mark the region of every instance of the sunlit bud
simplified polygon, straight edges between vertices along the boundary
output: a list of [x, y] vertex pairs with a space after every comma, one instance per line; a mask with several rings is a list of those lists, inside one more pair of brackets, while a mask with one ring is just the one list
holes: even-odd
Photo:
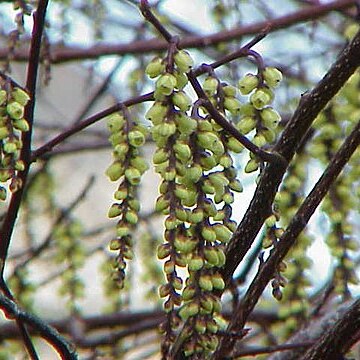
[[207, 291], [212, 291], [213, 289], [213, 284], [210, 276], [208, 275], [203, 275], [199, 277], [199, 285], [202, 290]]
[[167, 169], [162, 175], [165, 181], [173, 181], [175, 179], [176, 175], [176, 169], [172, 168], [171, 169]]
[[234, 152], [236, 153], [240, 153], [244, 148], [244, 147], [238, 140], [233, 137], [231, 137], [227, 139], [227, 143], [226, 144], [229, 150]]
[[120, 239], [112, 239], [110, 242], [109, 247], [111, 251], [116, 251], [121, 249], [121, 247], [122, 243], [121, 243]]
[[180, 316], [182, 320], [186, 321], [188, 318], [198, 314], [199, 310], [199, 305], [195, 302], [191, 302], [191, 303], [184, 305], [179, 311], [179, 316]]
[[235, 179], [233, 180], [229, 183], [229, 185], [230, 189], [237, 192], [241, 192], [243, 191], [243, 187], [241, 182], [239, 181], [241, 180]]
[[171, 245], [168, 243], [164, 244], [162, 244], [158, 246], [157, 251], [157, 256], [160, 260], [165, 258], [169, 256], [171, 252]]
[[4, 90], [0, 90], [0, 106], [4, 104], [6, 102], [7, 98], [7, 92]]
[[238, 115], [240, 113], [241, 103], [237, 98], [233, 97], [225, 97], [224, 102], [224, 106], [230, 113], [234, 115]]
[[108, 216], [109, 218], [113, 218], [118, 216], [122, 213], [122, 209], [120, 204], [112, 204], [109, 210], [108, 211]]
[[214, 194], [215, 192], [215, 188], [207, 179], [202, 185], [202, 191], [205, 193], [210, 194]]
[[204, 217], [204, 213], [202, 209], [198, 208], [192, 210], [192, 212], [188, 214], [188, 221], [195, 224], [200, 222], [203, 221]]
[[128, 133], [128, 139], [130, 144], [135, 147], [138, 147], [144, 144], [145, 142], [145, 137], [143, 133], [141, 131], [137, 130], [133, 130]]
[[189, 191], [187, 197], [185, 199], [181, 199], [181, 201], [182, 205], [190, 207], [194, 206], [196, 203], [197, 197], [197, 193], [194, 191]]
[[216, 234], [212, 227], [208, 226], [204, 226], [201, 231], [201, 234], [202, 236], [206, 241], [213, 242], [216, 240]]
[[156, 89], [162, 94], [167, 96], [171, 94], [172, 93], [177, 82], [175, 76], [171, 74], [167, 73], [163, 74], [163, 76], [162, 74], [156, 82]]
[[256, 145], [258, 147], [262, 147], [267, 144], [265, 137], [259, 133], [253, 138], [253, 140], [252, 141], [254, 145]]
[[17, 192], [22, 187], [22, 183], [23, 184], [21, 179], [17, 177], [13, 177], [11, 181], [9, 186], [9, 190], [13, 193]]
[[170, 274], [174, 272], [175, 270], [175, 263], [171, 260], [169, 260], [164, 263], [164, 271], [166, 274]]
[[214, 303], [213, 299], [209, 296], [205, 294], [201, 297], [200, 302], [201, 306], [207, 313], [211, 313], [213, 310]]
[[120, 163], [122, 162], [114, 162], [108, 167], [105, 173], [109, 177], [111, 181], [115, 181], [119, 179], [124, 173], [124, 169], [122, 164]]
[[197, 271], [201, 269], [204, 265], [204, 259], [199, 256], [195, 256], [189, 261], [188, 266], [189, 271]]
[[172, 123], [164, 123], [160, 125], [157, 125], [152, 128], [153, 133], [154, 137], [157, 134], [166, 138], [172, 135], [176, 132], [176, 126], [175, 124], [171, 122]]
[[119, 224], [116, 228], [116, 232], [117, 236], [121, 238], [122, 237], [126, 236], [130, 234], [130, 229], [127, 225]]
[[179, 71], [182, 72], [186, 73], [187, 72], [191, 69], [194, 63], [194, 62], [190, 55], [187, 51], [183, 50], [180, 50], [175, 54], [174, 59], [175, 63]]
[[138, 212], [140, 209], [140, 201], [137, 199], [130, 199], [129, 201], [128, 199], [128, 204], [130, 208], [136, 212]]
[[175, 289], [177, 290], [181, 290], [183, 286], [183, 282], [181, 278], [177, 276], [176, 275], [173, 279], [172, 283]]
[[215, 94], [216, 93], [219, 82], [216, 78], [210, 76], [205, 79], [203, 84], [202, 86], [205, 93], [209, 96], [211, 96]]
[[268, 217], [265, 221], [266, 226], [269, 228], [273, 227], [274, 226], [275, 226], [277, 220], [275, 215], [273, 213], [272, 215]]
[[222, 166], [226, 169], [232, 166], [233, 165], [233, 161], [230, 155], [226, 154], [222, 155], [220, 159], [219, 164], [220, 165]]
[[148, 171], [149, 166], [147, 162], [143, 157], [137, 156], [133, 158], [132, 158], [130, 162], [131, 166], [139, 170], [142, 175], [147, 169]]
[[181, 142], [177, 141], [173, 147], [174, 150], [177, 158], [184, 162], [188, 161], [191, 158], [192, 154], [191, 150], [188, 144]]
[[[213, 216], [213, 220], [216, 221], [222, 221], [224, 220], [226, 215], [224, 210], [220, 210], [216, 213], [217, 214]], [[223, 201], [222, 200], [222, 196], [221, 198], [219, 202]]]
[[0, 127], [0, 140], [2, 140], [9, 136], [9, 131], [7, 127], [3, 126], [4, 127]]
[[245, 173], [250, 173], [256, 171], [258, 169], [259, 165], [257, 161], [253, 159], [252, 159], [248, 161], [245, 167], [245, 170], [244, 168]]
[[16, 141], [10, 141], [10, 140], [3, 145], [3, 149], [5, 153], [10, 154], [15, 153], [17, 150], [17, 146], [15, 142]]
[[217, 135], [212, 132], [200, 132], [197, 136], [198, 141], [199, 145], [206, 149], [207, 149], [211, 150], [214, 154], [218, 155], [222, 155], [224, 152], [224, 147], [220, 139], [219, 139]]
[[[219, 329], [219, 326], [215, 320], [211, 319], [209, 319], [206, 324], [207, 328], [208, 331], [212, 333], [217, 333]], [[224, 330], [226, 330], [227, 324], [224, 326]]]
[[209, 264], [214, 265], [212, 266], [217, 266], [219, 263], [218, 253], [215, 248], [212, 247], [208, 247], [204, 249], [204, 254], [205, 258]]
[[255, 117], [251, 116], [245, 116], [236, 124], [236, 128], [243, 134], [247, 134], [251, 131], [256, 127], [256, 121]]
[[146, 119], [150, 121], [155, 125], [162, 123], [167, 113], [168, 109], [168, 107], [160, 102], [154, 102], [154, 103], [150, 109], [146, 112], [145, 117]]
[[282, 73], [277, 68], [271, 67], [266, 67], [263, 73], [264, 80], [265, 80], [268, 86], [273, 87], [277, 87], [280, 83], [282, 79]]
[[204, 169], [205, 170], [209, 170], [216, 166], [217, 164], [217, 162], [214, 156], [207, 155], [202, 157], [201, 156], [200, 162]]
[[272, 99], [269, 93], [263, 89], [258, 89], [250, 96], [250, 100], [252, 104], [255, 108], [259, 110], [270, 103]]
[[19, 103], [15, 101], [10, 103], [9, 103], [6, 108], [6, 110], [10, 117], [16, 120], [23, 118], [24, 114], [24, 106]]
[[176, 218], [172, 216], [168, 216], [165, 220], [165, 228], [168, 230], [173, 230], [177, 227], [178, 223], [177, 219]]
[[193, 298], [196, 292], [196, 291], [195, 287], [191, 286], [187, 286], [183, 289], [182, 293], [182, 297], [184, 301], [187, 301]]
[[177, 123], [179, 131], [184, 134], [191, 134], [197, 127], [197, 121], [184, 114], [181, 113], [176, 115], [175, 120]]
[[225, 97], [234, 97], [236, 96], [238, 92], [237, 88], [231, 85], [230, 85], [227, 84], [222, 86], [222, 89]]
[[211, 276], [211, 280], [214, 288], [219, 290], [223, 290], [225, 287], [225, 283], [222, 277], [219, 273], [216, 273]]
[[7, 196], [7, 192], [6, 188], [5, 188], [1, 186], [0, 187], [0, 201], [5, 201]]
[[187, 78], [186, 74], [179, 72], [175, 72], [174, 74], [176, 78], [176, 88], [180, 90], [181, 90], [187, 85], [188, 81], [188, 76]]
[[163, 163], [168, 160], [168, 153], [162, 148], [158, 148], [154, 154], [153, 158], [153, 162], [155, 165]]
[[181, 221], [183, 222], [187, 221], [188, 215], [187, 211], [185, 209], [181, 208], [176, 208], [175, 213], [176, 218]]
[[216, 234], [216, 239], [224, 243], [228, 243], [231, 238], [232, 234], [232, 233], [226, 226], [219, 224], [217, 224], [212, 227]]
[[27, 104], [30, 99], [30, 96], [23, 90], [19, 88], [14, 88], [12, 92], [11, 93], [12, 98], [21, 105], [24, 106]]
[[272, 129], [276, 128], [277, 125], [281, 118], [278, 112], [272, 108], [271, 107], [267, 107], [267, 108], [262, 109], [260, 113], [264, 125], [269, 128]]
[[249, 103], [245, 103], [247, 104], [243, 104], [240, 109], [240, 114], [243, 116], [251, 116], [251, 117], [255, 115], [256, 109]]
[[206, 321], [204, 319], [200, 319], [198, 318], [195, 323], [195, 331], [199, 334], [203, 334], [205, 333], [207, 328], [206, 327]]
[[29, 126], [28, 122], [25, 119], [21, 118], [23, 119], [15, 120], [13, 123], [14, 128], [15, 128], [23, 132], [25, 132], [29, 131]]
[[12, 170], [6, 169], [0, 169], [0, 182], [5, 182], [11, 178], [13, 174]]
[[162, 62], [162, 59], [158, 57], [155, 57], [146, 67], [145, 72], [150, 78], [154, 78], [158, 76], [165, 70], [165, 66]]
[[226, 257], [224, 252], [223, 250], [218, 248], [217, 250], [217, 254], [218, 256], [219, 262], [217, 266], [220, 267], [224, 266], [226, 261]]
[[141, 174], [139, 170], [135, 168], [130, 168], [125, 170], [125, 176], [128, 181], [133, 185], [137, 185], [140, 183], [141, 179]]
[[125, 216], [125, 220], [130, 224], [134, 225], [138, 222], [138, 218], [137, 214], [133, 211], [130, 210], [126, 212]]
[[275, 230], [275, 234], [277, 238], [279, 238], [283, 235], [284, 231], [284, 230], [283, 228], [279, 228]]
[[185, 174], [186, 179], [188, 179], [193, 183], [195, 183], [199, 181], [203, 174], [201, 166], [195, 164], [195, 165], [190, 168], [188, 168], [186, 173]]
[[128, 144], [126, 143], [119, 143], [114, 147], [114, 151], [113, 153], [114, 157], [121, 161], [124, 160], [128, 152], [129, 148]]
[[229, 183], [229, 181], [222, 173], [217, 172], [209, 174], [208, 178], [215, 188], [223, 188], [223, 187], [228, 185]]
[[172, 98], [172, 102], [175, 106], [179, 108], [180, 111], [184, 111], [184, 112], [190, 109], [191, 105], [192, 102], [190, 97], [184, 92], [182, 91], [177, 92], [173, 93]]
[[204, 208], [207, 214], [207, 215], [211, 216], [215, 216], [216, 215], [218, 210], [213, 202], [214, 201], [209, 200], [205, 202], [204, 203]]
[[118, 113], [115, 113], [108, 116], [107, 121], [107, 126], [110, 132], [115, 133], [113, 132], [117, 132], [123, 128], [125, 121], [124, 117]]
[[251, 92], [258, 86], [259, 80], [257, 76], [253, 74], [246, 74], [243, 78], [239, 80], [238, 86], [242, 94], [245, 95], [249, 94]]

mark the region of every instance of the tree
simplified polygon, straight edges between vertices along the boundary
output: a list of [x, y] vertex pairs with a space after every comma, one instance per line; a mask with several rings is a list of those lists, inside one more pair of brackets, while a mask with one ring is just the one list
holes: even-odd
[[[342, 359], [348, 354], [355, 355], [360, 332], [360, 301], [357, 286], [359, 217], [360, 121], [360, 62], [359, 1], [341, 0], [324, 3], [316, 1], [199, 1], [199, 18], [208, 11], [215, 31], [210, 34], [190, 20], [179, 21], [163, 0], [150, 5], [147, 1], [18, 1], [0, 1], [4, 22], [0, 55], [4, 65], [0, 73], [1, 141], [1, 177], [0, 306], [6, 318], [0, 327], [3, 359], [26, 353], [32, 359], [49, 357], [40, 338], [52, 346], [62, 359], [89, 358], [237, 359], [255, 356], [273, 359]], [[79, 220], [76, 209], [88, 195], [95, 178], [91, 178], [68, 205], [57, 198], [63, 184], [56, 183], [58, 159], [87, 151], [94, 160], [103, 149], [113, 157], [105, 173], [114, 185], [113, 200], [107, 215], [117, 221], [101, 228]], [[70, 126], [62, 126], [56, 113], [46, 116], [57, 121], [56, 135], [51, 126], [41, 126], [35, 107], [40, 96], [52, 88], [51, 71], [65, 62], [90, 63], [94, 71], [110, 57], [116, 59], [101, 85], [86, 101], [87, 106]], [[94, 257], [100, 254], [102, 260], [104, 293], [92, 295], [106, 300], [107, 308], [96, 314], [81, 301], [92, 280], [81, 269], [94, 266]], [[58, 288], [59, 281], [63, 309], [55, 309], [62, 317], [46, 315], [45, 305], [38, 296], [45, 284]], [[141, 187], [146, 186], [148, 167], [159, 175], [159, 194], [149, 213], [140, 210], [149, 203]], [[87, 117], [88, 112], [112, 81], [121, 99], [115, 104]], [[140, 283], [147, 291], [142, 311], [134, 310], [131, 302]], [[10, 69], [18, 62], [28, 64], [24, 83], [14, 77]], [[81, 137], [94, 124], [107, 124], [107, 133], [101, 128], [91, 140]], [[326, 255], [332, 262], [323, 265], [323, 277], [314, 279], [314, 262], [321, 263]], [[81, 31], [89, 34], [88, 45], [76, 46]], [[46, 276], [40, 283], [31, 277], [39, 269]], [[311, 244], [322, 244], [323, 254], [313, 254]], [[71, 169], [66, 177], [76, 187]], [[39, 69], [46, 75], [39, 82]], [[248, 195], [251, 200], [240, 210]], [[69, 142], [77, 134], [79, 142]], [[68, 92], [73, 82], [68, 79]]]

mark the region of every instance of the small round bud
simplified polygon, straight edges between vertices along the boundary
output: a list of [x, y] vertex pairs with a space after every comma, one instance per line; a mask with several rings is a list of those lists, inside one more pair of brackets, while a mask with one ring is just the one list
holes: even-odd
[[27, 92], [17, 87], [13, 89], [13, 90], [11, 93], [11, 97], [17, 102], [23, 106], [25, 106], [28, 102], [30, 99], [30, 97]]
[[240, 112], [241, 107], [241, 103], [237, 98], [233, 97], [225, 97], [224, 102], [224, 107], [233, 115], [238, 115]]
[[7, 113], [8, 113], [11, 118], [17, 120], [23, 118], [24, 114], [24, 106], [19, 103], [15, 101], [10, 103], [9, 103], [6, 108]]
[[250, 100], [252, 104], [256, 109], [261, 110], [262, 108], [270, 103], [272, 99], [268, 92], [263, 89], [259, 89], [253, 93], [250, 97]]
[[1, 127], [0, 128], [0, 140], [2, 140], [8, 137], [10, 133], [9, 132], [8, 128], [5, 126]]
[[137, 130], [133, 130], [129, 132], [128, 137], [129, 142], [132, 146], [137, 147], [142, 146], [145, 142], [145, 137], [143, 133], [141, 131]]
[[249, 173], [253, 172], [257, 170], [259, 166], [258, 162], [253, 159], [249, 160], [245, 167], [244, 171], [246, 172], [244, 173]]
[[257, 76], [253, 74], [246, 74], [243, 78], [239, 80], [238, 86], [242, 94], [245, 95], [249, 94], [251, 92], [258, 86], [259, 80]]
[[175, 92], [172, 96], [172, 100], [173, 104], [179, 108], [179, 110], [184, 112], [190, 109], [191, 105], [192, 102], [190, 97], [184, 92], [182, 91], [178, 91], [180, 92]]
[[263, 124], [268, 128], [272, 129], [276, 128], [277, 125], [281, 118], [278, 112], [272, 108], [270, 107], [268, 107], [261, 110], [260, 115], [263, 121]]
[[282, 79], [282, 75], [281, 71], [276, 68], [272, 67], [266, 67], [263, 73], [264, 80], [265, 80], [268, 86], [273, 87], [277, 87], [280, 83]]
[[4, 90], [0, 90], [0, 106], [2, 106], [7, 100], [7, 92]]
[[205, 93], [209, 96], [211, 96], [215, 94], [216, 93], [219, 82], [216, 78], [210, 76], [206, 78], [202, 86]]
[[190, 55], [187, 51], [183, 50], [180, 50], [175, 54], [174, 59], [175, 63], [179, 71], [185, 73], [189, 71], [192, 67], [194, 63], [194, 62]]
[[255, 117], [249, 116], [244, 116], [236, 125], [236, 127], [241, 133], [246, 135], [256, 127], [256, 121]]
[[123, 166], [121, 162], [115, 161], [117, 162], [112, 163], [107, 169], [105, 173], [109, 177], [111, 181], [116, 181], [124, 174], [124, 170]]
[[171, 74], [167, 73], [163, 74], [163, 76], [162, 74], [156, 82], [156, 89], [162, 94], [167, 96], [172, 94], [172, 93], [177, 82], [175, 76]]
[[155, 78], [161, 74], [165, 69], [165, 67], [163, 63], [161, 58], [157, 57], [156, 57], [147, 65], [145, 69], [145, 73], [151, 78]]
[[140, 183], [141, 179], [141, 174], [139, 170], [135, 168], [129, 168], [125, 170], [125, 175], [126, 179], [130, 182], [131, 185], [137, 185]]
[[118, 113], [116, 113], [109, 115], [107, 118], [107, 126], [110, 132], [113, 133], [120, 131], [123, 128], [125, 121], [124, 117]]
[[25, 132], [29, 131], [29, 125], [27, 121], [27, 120], [23, 119], [15, 120], [13, 123], [14, 128], [15, 128], [23, 132]]

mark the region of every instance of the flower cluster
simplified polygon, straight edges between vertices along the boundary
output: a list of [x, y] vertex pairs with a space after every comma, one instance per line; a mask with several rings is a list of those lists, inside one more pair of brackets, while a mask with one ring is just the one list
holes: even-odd
[[124, 114], [115, 113], [109, 116], [107, 123], [110, 134], [109, 140], [113, 148], [113, 163], [106, 169], [106, 174], [111, 181], [119, 181], [118, 187], [114, 194], [115, 201], [111, 206], [108, 212], [109, 218], [117, 218], [116, 237], [110, 242], [110, 249], [119, 252], [116, 261], [116, 271], [114, 275], [120, 288], [124, 287], [124, 283], [126, 260], [133, 259], [133, 242], [132, 233], [138, 221], [138, 213], [140, 209], [140, 205], [136, 195], [137, 188], [140, 183], [142, 174], [148, 169], [148, 165], [144, 159], [140, 156], [140, 147], [145, 144], [147, 130], [144, 126], [134, 123], [130, 118], [129, 114], [124, 111]]
[[[160, 296], [168, 299], [164, 303], [165, 310], [169, 315], [167, 320], [162, 326], [162, 330], [166, 334], [162, 350], [165, 355], [174, 339], [177, 328], [183, 321], [184, 348], [187, 356], [196, 353], [206, 355], [215, 350], [218, 342], [217, 333], [219, 326], [214, 319], [221, 311], [221, 304], [216, 292], [224, 289], [225, 284], [218, 270], [225, 264], [224, 248], [236, 227], [236, 223], [231, 218], [231, 204], [234, 200], [232, 191], [242, 191], [241, 183], [236, 179], [237, 172], [233, 165], [233, 161], [229, 151], [240, 151], [244, 148], [238, 141], [231, 137], [209, 117], [201, 117], [194, 106], [191, 117], [188, 113], [192, 105], [191, 99], [184, 91], [187, 81], [186, 72], [192, 67], [192, 60], [187, 52], [180, 50], [174, 54], [174, 67], [169, 66], [168, 60], [154, 59], [147, 68], [148, 75], [153, 78], [157, 77], [154, 104], [147, 112], [146, 118], [152, 122], [152, 135], [157, 147], [153, 159], [156, 170], [162, 178], [159, 196], [156, 203], [156, 210], [165, 216], [165, 243], [158, 247], [158, 258], [163, 260], [167, 283], [160, 287]], [[218, 81], [209, 77], [205, 82], [206, 91], [216, 93], [218, 86]], [[188, 275], [183, 288], [183, 279], [178, 273], [178, 267], [186, 267]], [[234, 91], [228, 86], [227, 92]]]
[[[30, 99], [28, 94], [22, 89], [15, 87], [16, 88], [6, 90], [3, 88], [0, 89], [0, 154], [1, 158], [0, 169], [0, 183], [9, 183], [9, 188], [11, 192], [16, 192], [22, 185], [21, 179], [18, 176], [18, 172], [25, 170], [25, 164], [20, 158], [20, 152], [22, 147], [21, 134], [29, 130], [29, 125], [27, 121], [24, 117], [25, 107]], [[7, 190], [5, 186], [0, 186], [0, 200], [6, 200], [7, 194]]]

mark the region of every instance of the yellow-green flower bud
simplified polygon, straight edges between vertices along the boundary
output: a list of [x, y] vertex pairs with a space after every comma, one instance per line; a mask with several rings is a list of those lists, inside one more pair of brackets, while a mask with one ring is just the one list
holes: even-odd
[[130, 224], [135, 225], [138, 221], [138, 215], [133, 211], [130, 210], [126, 212], [125, 216], [125, 220]]
[[153, 163], [156, 165], [161, 164], [167, 161], [169, 156], [167, 152], [163, 149], [162, 148], [158, 148], [154, 154], [153, 159]]
[[0, 106], [2, 106], [7, 100], [7, 92], [4, 90], [0, 90]]
[[209, 76], [204, 81], [203, 86], [202, 84], [203, 89], [206, 94], [206, 95], [211, 96], [215, 94], [216, 93], [219, 82], [216, 78]]
[[219, 267], [220, 267], [224, 266], [226, 261], [226, 257], [224, 251], [221, 249], [217, 248], [217, 253], [219, 261], [218, 266]]
[[264, 80], [265, 80], [268, 86], [273, 87], [277, 87], [280, 83], [282, 79], [282, 75], [281, 71], [276, 68], [272, 67], [266, 67], [263, 73]]
[[167, 113], [168, 109], [168, 107], [160, 102], [156, 101], [149, 110], [145, 113], [145, 118], [150, 121], [155, 125], [161, 124], [163, 121]]
[[108, 217], [110, 218], [114, 218], [119, 216], [122, 212], [122, 208], [120, 204], [112, 204], [108, 212]]
[[204, 217], [204, 212], [203, 210], [199, 208], [194, 208], [191, 213], [188, 214], [188, 221], [191, 223], [195, 224], [203, 221]]
[[11, 97], [17, 102], [21, 105], [24, 106], [27, 104], [30, 99], [30, 97], [27, 92], [17, 87], [13, 89], [13, 90], [11, 93]]
[[208, 275], [203, 275], [199, 277], [199, 285], [202, 290], [207, 291], [212, 291], [213, 289], [213, 284], [210, 276]]
[[277, 125], [281, 118], [278, 112], [272, 108], [270, 107], [268, 107], [261, 110], [260, 114], [263, 121], [263, 124], [268, 128], [273, 129], [277, 127]]
[[169, 200], [165, 199], [165, 198], [162, 194], [161, 196], [157, 198], [155, 206], [155, 211], [158, 212], [164, 212], [162, 211], [168, 208], [170, 203]]
[[168, 216], [165, 220], [165, 228], [168, 230], [173, 230], [177, 227], [178, 223], [177, 219], [176, 218], [172, 216]]
[[238, 93], [237, 88], [231, 85], [226, 84], [226, 85], [223, 86], [222, 89], [225, 97], [235, 97], [237, 94]]
[[175, 179], [176, 175], [176, 169], [172, 168], [173, 169], [168, 169], [163, 173], [162, 174], [163, 177], [165, 181], [173, 181]]
[[230, 241], [232, 234], [232, 232], [225, 226], [220, 224], [216, 224], [212, 227], [216, 234], [216, 239], [222, 242], [223, 243], [227, 243]]
[[171, 260], [169, 260], [164, 263], [164, 271], [166, 274], [170, 274], [174, 273], [175, 269], [175, 263]]
[[17, 150], [17, 146], [15, 142], [13, 141], [9, 141], [7, 142], [3, 145], [3, 149], [5, 153], [10, 154], [15, 153]]
[[250, 159], [247, 163], [244, 170], [246, 174], [247, 173], [250, 173], [256, 171], [258, 169], [259, 165], [257, 161], [253, 159]]
[[257, 146], [258, 147], [262, 147], [267, 144], [265, 137], [259, 133], [253, 138], [253, 144]]
[[13, 123], [14, 128], [15, 128], [23, 132], [25, 132], [29, 131], [29, 125], [27, 121], [23, 117], [22, 119], [16, 120]]
[[196, 292], [196, 291], [195, 287], [191, 286], [187, 286], [183, 289], [182, 293], [182, 297], [184, 301], [187, 301], [193, 298]]
[[253, 117], [255, 115], [256, 111], [256, 109], [249, 103], [245, 103], [247, 104], [243, 104], [240, 109], [240, 114], [243, 116], [248, 116]]
[[181, 113], [180, 113], [175, 116], [175, 120], [178, 126], [179, 131], [183, 134], [185, 135], [189, 135], [195, 131], [197, 127], [197, 121], [191, 118], [185, 114]]
[[261, 129], [261, 134], [265, 139], [268, 143], [272, 143], [276, 138], [276, 132], [271, 129], [263, 129], [262, 131]]
[[195, 324], [195, 331], [199, 334], [203, 334], [205, 333], [207, 329], [206, 325], [206, 321], [203, 319], [197, 318]]
[[193, 256], [190, 261], [189, 260], [188, 267], [189, 271], [197, 271], [203, 268], [204, 264], [204, 259], [199, 256]]
[[233, 115], [238, 115], [240, 112], [241, 107], [241, 103], [237, 98], [233, 97], [225, 97], [224, 102], [224, 107]]
[[[225, 215], [226, 215], [224, 210], [219, 210], [216, 215], [213, 216], [213, 220], [216, 221], [223, 221], [225, 219]], [[217, 203], [221, 202], [222, 200], [222, 196], [221, 198]]]
[[176, 218], [181, 221], [183, 222], [187, 221], [188, 215], [187, 211], [185, 209], [181, 208], [176, 208], [175, 213]]
[[198, 314], [199, 310], [199, 306], [196, 302], [192, 302], [182, 306], [184, 307], [182, 307], [179, 311], [179, 315], [183, 321], [185, 321], [189, 318]]
[[237, 192], [241, 192], [243, 191], [243, 187], [240, 181], [241, 180], [235, 179], [233, 180], [229, 183], [229, 185], [230, 189]]
[[272, 99], [269, 93], [263, 89], [258, 89], [250, 96], [250, 100], [252, 104], [256, 109], [261, 110], [262, 108], [270, 103]]
[[121, 243], [120, 239], [112, 239], [110, 242], [109, 247], [111, 251], [116, 251], [121, 249], [121, 247], [122, 243]]
[[11, 118], [17, 120], [23, 118], [24, 114], [24, 106], [19, 103], [15, 101], [10, 103], [9, 103], [6, 108], [7, 113], [8, 113]]
[[201, 234], [204, 239], [205, 240], [210, 242], [214, 242], [216, 240], [216, 236], [217, 236], [215, 231], [213, 230], [211, 226], [204, 226], [201, 231]]
[[117, 200], [123, 200], [127, 198], [128, 196], [128, 192], [126, 188], [120, 188], [122, 189], [118, 189], [114, 194], [114, 198]]
[[130, 228], [126, 225], [122, 224], [118, 224], [116, 228], [116, 232], [117, 236], [121, 238], [122, 237], [126, 236], [130, 234]]
[[204, 293], [200, 299], [200, 302], [201, 306], [205, 311], [205, 313], [212, 313], [213, 311], [214, 303], [213, 299], [205, 294]]
[[11, 181], [9, 186], [9, 190], [13, 193], [17, 192], [22, 187], [23, 183], [21, 179], [17, 177], [13, 177]]
[[151, 78], [155, 78], [161, 74], [165, 69], [165, 65], [163, 63], [161, 58], [157, 57], [156, 57], [146, 66], [145, 71], [145, 73]]
[[201, 156], [200, 162], [204, 170], [209, 170], [213, 168], [218, 164], [214, 156], [207, 155], [202, 157]]
[[162, 94], [167, 96], [172, 94], [177, 82], [175, 76], [171, 74], [168, 73], [162, 74], [156, 82], [156, 89]]
[[205, 258], [209, 264], [213, 266], [217, 266], [219, 263], [218, 253], [215, 248], [211, 247], [208, 247], [204, 249], [204, 254]]
[[226, 144], [229, 150], [234, 152], [237, 153], [241, 153], [239, 152], [243, 151], [244, 147], [238, 140], [232, 137], [230, 137], [229, 139], [228, 137]]
[[157, 251], [157, 258], [161, 260], [166, 258], [170, 255], [171, 251], [171, 245], [169, 243], [165, 243], [158, 246]]
[[190, 109], [191, 105], [192, 102], [190, 97], [184, 92], [182, 91], [178, 91], [180, 92], [175, 92], [172, 96], [172, 102], [175, 106], [179, 108], [179, 110], [184, 112]]
[[7, 192], [6, 188], [5, 188], [1, 186], [0, 187], [0, 201], [5, 201], [7, 196]]
[[216, 273], [211, 276], [211, 280], [214, 288], [219, 290], [223, 290], [225, 287], [225, 283], [222, 277], [219, 273]]
[[222, 143], [218, 136], [212, 132], [201, 132], [197, 134], [197, 138], [199, 145], [206, 149], [208, 149], [212, 151], [217, 155], [222, 155], [224, 152], [224, 148]]
[[193, 183], [197, 183], [201, 178], [203, 174], [202, 169], [199, 165], [195, 165], [190, 168], [188, 168], [186, 173], [185, 174], [186, 179]]
[[149, 166], [147, 162], [143, 157], [137, 156], [133, 158], [132, 158], [130, 162], [131, 166], [139, 170], [142, 175], [147, 169], [148, 171]]
[[158, 135], [163, 137], [167, 138], [172, 135], [176, 132], [176, 125], [173, 123], [164, 123], [154, 126], [152, 129], [152, 131], [154, 138]]
[[109, 177], [111, 181], [117, 181], [124, 173], [124, 169], [122, 164], [123, 163], [115, 161], [117, 162], [113, 162], [107, 169], [105, 173]]
[[125, 121], [124, 117], [118, 113], [113, 113], [107, 117], [107, 126], [110, 132], [113, 133], [120, 131], [123, 128]]
[[238, 85], [239, 88], [241, 93], [244, 95], [246, 95], [253, 91], [258, 85], [259, 81], [258, 77], [256, 75], [252, 74], [246, 74], [243, 78], [239, 80]]
[[247, 134], [251, 131], [256, 127], [256, 119], [252, 116], [245, 116], [236, 124], [236, 128], [243, 134]]
[[183, 50], [180, 50], [175, 54], [174, 59], [175, 63], [179, 71], [185, 73], [189, 71], [192, 67], [194, 63], [194, 62], [190, 55], [187, 51]]
[[12, 176], [13, 172], [11, 170], [7, 169], [0, 169], [0, 182], [5, 182], [9, 180]]
[[225, 203], [226, 204], [232, 204], [234, 201], [234, 197], [232, 193], [228, 192], [223, 195], [223, 200]]
[[7, 127], [5, 126], [1, 127], [0, 128], [0, 140], [2, 140], [8, 137], [9, 135], [9, 131]]
[[130, 182], [131, 185], [137, 185], [140, 183], [141, 179], [141, 174], [139, 170], [135, 168], [130, 168], [125, 170], [125, 175], [126, 179]]
[[166, 285], [161, 285], [159, 288], [159, 294], [160, 298], [162, 298], [167, 297], [170, 293], [171, 289], [169, 285], [170, 284], [164, 284]]
[[188, 77], [183, 73], [179, 72], [175, 72], [174, 74], [176, 78], [176, 88], [180, 90], [182, 90], [188, 83]]
[[272, 215], [268, 217], [265, 221], [265, 225], [269, 228], [273, 227], [274, 226], [275, 226], [277, 220], [275, 215], [273, 213]]
[[173, 147], [176, 157], [182, 161], [182, 162], [186, 162], [191, 158], [192, 154], [191, 150], [189, 145], [183, 142], [181, 142], [177, 141]]
[[142, 146], [145, 142], [145, 137], [143, 133], [141, 131], [137, 130], [133, 130], [129, 132], [128, 137], [129, 142], [132, 146], [137, 147]]

